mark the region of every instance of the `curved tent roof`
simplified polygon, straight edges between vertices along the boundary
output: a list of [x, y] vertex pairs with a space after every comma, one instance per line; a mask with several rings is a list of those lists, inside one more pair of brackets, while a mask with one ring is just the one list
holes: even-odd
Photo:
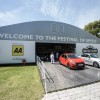
[[60, 43], [89, 43], [100, 44], [100, 39], [89, 33], [79, 28], [72, 25], [71, 25], [64, 23], [52, 21], [31, 21], [33, 22], [28, 22], [11, 25], [5, 26], [0, 27], [0, 40], [21, 40], [30, 41], [43, 42]]

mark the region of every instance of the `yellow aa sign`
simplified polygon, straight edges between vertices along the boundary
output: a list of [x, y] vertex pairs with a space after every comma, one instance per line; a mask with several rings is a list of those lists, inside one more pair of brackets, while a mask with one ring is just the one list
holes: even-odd
[[12, 45], [12, 56], [23, 56], [24, 54], [24, 46], [22, 45]]

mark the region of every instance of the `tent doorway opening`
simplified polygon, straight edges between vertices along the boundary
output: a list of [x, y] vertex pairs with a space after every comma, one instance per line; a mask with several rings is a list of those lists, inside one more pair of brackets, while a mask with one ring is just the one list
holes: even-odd
[[55, 55], [57, 51], [59, 54], [59, 55], [63, 53], [74, 53], [75, 52], [76, 44], [69, 44], [55, 43], [36, 43], [36, 55], [39, 56], [42, 60], [46, 60], [45, 61], [50, 59], [50, 55], [52, 51]]

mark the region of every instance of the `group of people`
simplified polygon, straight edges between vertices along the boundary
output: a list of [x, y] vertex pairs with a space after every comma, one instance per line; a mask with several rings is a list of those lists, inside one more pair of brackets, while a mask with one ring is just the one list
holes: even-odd
[[53, 52], [50, 54], [50, 59], [52, 64], [54, 64], [55, 60], [55, 57], [57, 61], [59, 57], [59, 53], [57, 51], [56, 53], [56, 58], [55, 56]]

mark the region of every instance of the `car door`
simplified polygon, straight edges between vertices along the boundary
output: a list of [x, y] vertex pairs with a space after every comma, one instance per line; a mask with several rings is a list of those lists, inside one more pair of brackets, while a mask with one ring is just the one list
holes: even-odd
[[85, 60], [86, 64], [92, 65], [91, 64], [91, 60], [90, 55], [86, 54], [85, 56]]
[[67, 55], [64, 55], [64, 64], [66, 67], [68, 62]]
[[64, 54], [62, 54], [60, 58], [60, 61], [63, 65], [64, 63]]
[[84, 54], [80, 56], [82, 57], [80, 58], [84, 59], [84, 60], [86, 63], [85, 58], [86, 60], [86, 55]]
[[63, 54], [62, 57], [62, 64], [65, 65], [66, 59], [65, 58], [65, 54]]
[[81, 54], [82, 59], [84, 59], [86, 65], [87, 63], [88, 65], [89, 56], [87, 54], [83, 54], [82, 56]]
[[92, 57], [90, 57], [89, 61], [89, 65], [93, 65], [93, 64], [94, 60], [93, 62]]
[[94, 60], [93, 57], [92, 58], [90, 54], [89, 65], [93, 65]]

